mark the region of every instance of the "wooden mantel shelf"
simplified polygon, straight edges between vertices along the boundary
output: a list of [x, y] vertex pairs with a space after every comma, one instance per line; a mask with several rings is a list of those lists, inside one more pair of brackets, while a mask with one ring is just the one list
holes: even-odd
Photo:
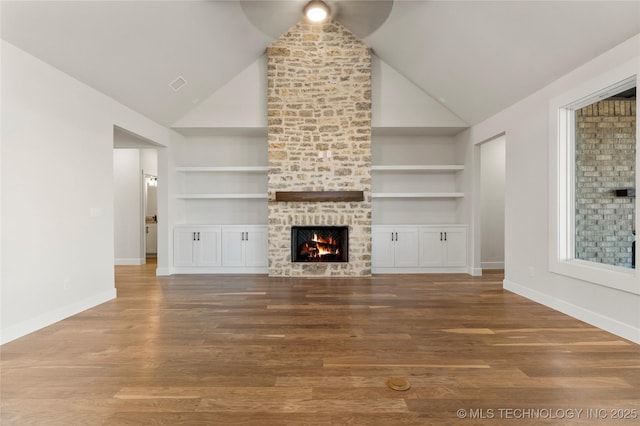
[[293, 192], [275, 192], [275, 201], [286, 202], [339, 202], [364, 201], [364, 195], [363, 191], [297, 191]]

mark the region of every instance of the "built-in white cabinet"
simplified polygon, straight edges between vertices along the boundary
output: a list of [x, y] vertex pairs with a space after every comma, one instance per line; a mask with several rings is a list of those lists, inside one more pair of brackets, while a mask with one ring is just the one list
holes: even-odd
[[173, 243], [174, 251], [174, 267], [217, 267], [221, 265], [221, 227], [203, 225], [201, 226], [190, 226], [176, 227], [174, 230], [174, 239]]
[[373, 225], [372, 230], [372, 273], [445, 273], [449, 272], [464, 273], [468, 271], [467, 258], [467, 225], [398, 225], [394, 226], [382, 225]]
[[268, 231], [266, 225], [201, 225], [197, 226], [185, 225], [174, 228], [174, 272], [179, 273], [266, 273], [268, 264]]
[[467, 226], [426, 226], [421, 228], [421, 265], [425, 267], [466, 267], [467, 263]]
[[247, 267], [251, 268], [260, 267], [267, 267], [268, 263], [268, 241], [267, 237], [268, 233], [266, 226], [226, 226], [222, 228], [222, 263], [223, 267]]
[[405, 227], [377, 226], [372, 229], [372, 264], [381, 268], [396, 268], [417, 267], [419, 264], [419, 229], [416, 227]]

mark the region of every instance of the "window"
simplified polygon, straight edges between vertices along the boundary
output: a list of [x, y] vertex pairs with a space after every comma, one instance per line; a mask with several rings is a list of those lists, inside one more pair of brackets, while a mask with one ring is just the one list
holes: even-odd
[[615, 71], [552, 101], [550, 109], [551, 147], [550, 235], [551, 239], [550, 271], [640, 294], [635, 268], [636, 178], [636, 75], [624, 77], [624, 66]]
[[632, 249], [635, 231], [635, 178], [636, 124], [635, 120], [636, 90], [635, 86], [631, 88], [623, 87], [621, 92], [576, 108], [571, 108], [573, 123], [568, 124], [574, 128], [574, 179], [575, 185], [573, 193], [574, 209], [574, 225], [573, 230], [575, 259], [629, 268], [636, 267]]

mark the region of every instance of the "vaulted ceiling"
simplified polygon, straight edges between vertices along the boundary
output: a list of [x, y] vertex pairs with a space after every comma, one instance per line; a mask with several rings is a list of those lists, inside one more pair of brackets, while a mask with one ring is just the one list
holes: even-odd
[[[2, 0], [0, 13], [2, 38], [66, 73], [163, 125], [170, 126], [260, 57], [271, 42], [302, 18], [301, 11], [307, 0], [259, 1], [14, 1]], [[555, 79], [640, 32], [640, 1], [498, 1], [334, 0], [327, 1], [335, 12], [335, 18], [365, 41], [377, 56], [469, 124], [478, 123], [550, 83]], [[181, 75], [188, 83], [176, 92], [168, 84]]]

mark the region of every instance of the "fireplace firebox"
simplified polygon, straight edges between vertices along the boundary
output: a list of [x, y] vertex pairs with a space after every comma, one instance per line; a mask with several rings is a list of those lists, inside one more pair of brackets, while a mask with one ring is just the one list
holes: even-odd
[[348, 226], [292, 226], [291, 231], [291, 236], [292, 262], [348, 262]]

